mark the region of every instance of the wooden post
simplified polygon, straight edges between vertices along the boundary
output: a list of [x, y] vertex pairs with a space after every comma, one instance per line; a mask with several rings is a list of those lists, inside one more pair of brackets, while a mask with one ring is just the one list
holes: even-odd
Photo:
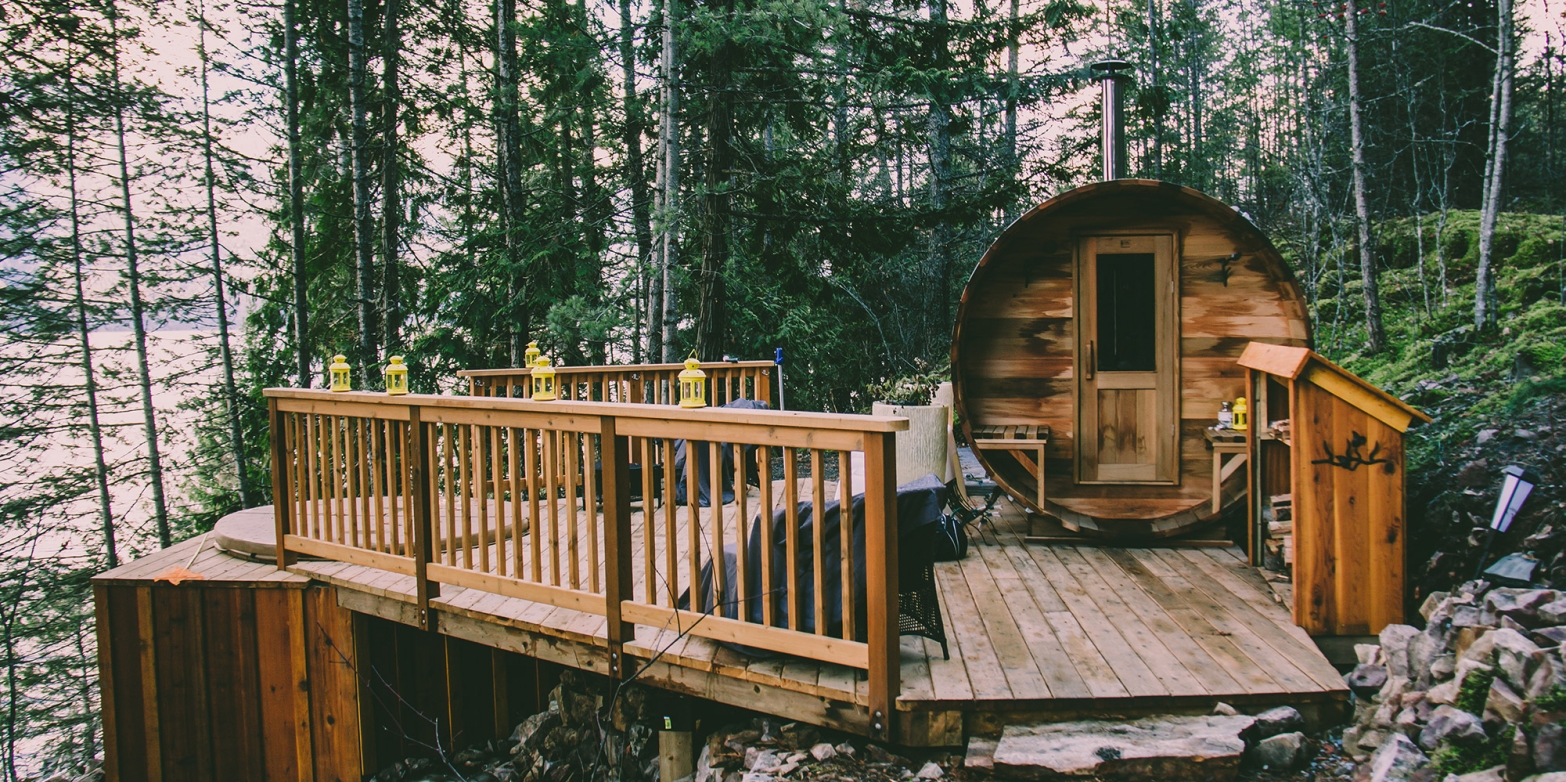
[[440, 594], [439, 583], [430, 581], [427, 574], [427, 565], [434, 560], [436, 549], [430, 492], [433, 473], [429, 470], [431, 455], [424, 435], [419, 406], [409, 406], [409, 440], [412, 457], [411, 476], [413, 496], [416, 596], [417, 618], [421, 629], [432, 630], [437, 626], [429, 602]]
[[634, 599], [630, 497], [629, 446], [627, 438], [616, 434], [616, 423], [614, 417], [606, 416], [601, 419], [601, 459], [603, 467], [602, 487], [605, 545], [605, 604], [610, 661], [610, 675], [615, 678], [625, 678], [626, 666], [622, 645], [634, 639], [634, 626], [621, 618], [621, 601]]
[[294, 556], [287, 551], [285, 537], [292, 532], [290, 513], [293, 506], [289, 478], [291, 459], [285, 455], [286, 441], [284, 430], [284, 420], [277, 398], [268, 398], [271, 456], [272, 489], [275, 529], [275, 561], [278, 568], [282, 569], [294, 563]]
[[869, 655], [868, 679], [871, 738], [888, 741], [894, 734], [895, 701], [900, 692], [899, 604], [895, 433], [865, 433], [865, 554], [867, 590], [867, 620]]

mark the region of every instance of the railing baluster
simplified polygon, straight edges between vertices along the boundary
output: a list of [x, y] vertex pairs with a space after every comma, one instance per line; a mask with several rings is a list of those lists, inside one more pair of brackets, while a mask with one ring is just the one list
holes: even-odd
[[374, 536], [370, 546], [375, 550], [386, 553], [391, 552], [386, 536], [385, 504], [383, 500], [385, 485], [383, 474], [386, 464], [386, 450], [384, 442], [378, 443], [381, 428], [377, 418], [364, 419], [363, 425], [368, 443], [365, 460], [368, 479], [369, 493], [372, 499]]
[[[588, 585], [591, 592], [598, 593], [600, 589], [599, 569], [600, 565], [599, 554], [598, 501], [594, 446], [595, 435], [589, 432], [582, 434], [584, 490], [583, 504], [586, 525]], [[612, 480], [609, 476], [605, 476], [605, 484]]]
[[735, 493], [736, 517], [736, 583], [735, 587], [737, 618], [749, 622], [748, 543], [747, 539], [748, 519], [748, 484], [745, 477], [748, 471], [745, 455], [746, 445], [742, 443], [734, 443], [732, 457], [735, 468], [733, 479]]
[[440, 487], [443, 491], [445, 518], [445, 539], [439, 546], [444, 555], [444, 563], [453, 567], [457, 564], [456, 544], [458, 540], [457, 525], [456, 498], [458, 489], [453, 459], [454, 435], [458, 425], [447, 423], [438, 424], [440, 433], [442, 458]]
[[332, 466], [331, 484], [334, 516], [333, 525], [334, 534], [333, 541], [340, 544], [346, 541], [346, 528], [344, 498], [345, 494], [343, 464], [343, 419], [339, 416], [330, 416], [329, 437], [332, 454], [331, 462]]
[[[511, 525], [512, 577], [519, 579], [523, 578], [524, 547], [523, 542], [524, 536], [521, 487], [521, 444], [520, 440], [523, 430], [518, 428], [509, 428], [506, 435], [508, 463], [510, 480], [508, 494], [511, 510]], [[531, 529], [531, 518], [528, 522]]]
[[558, 456], [559, 433], [554, 430], [545, 430], [541, 432], [544, 445], [544, 456], [545, 496], [547, 500], [550, 525], [549, 536], [550, 572], [550, 583], [555, 586], [561, 586], [561, 576], [559, 538], [559, 508], [557, 482], [557, 475], [560, 466]]
[[709, 459], [709, 478], [710, 516], [712, 524], [712, 543], [709, 559], [712, 569], [712, 613], [722, 616], [723, 595], [726, 584], [725, 539], [724, 530], [725, 520], [722, 484], [726, 472], [722, 468], [722, 456], [720, 444], [716, 441], [708, 443]]
[[457, 488], [460, 493], [460, 524], [461, 556], [462, 568], [472, 569], [472, 511], [470, 495], [470, 448], [471, 444], [470, 425], [457, 425], [456, 429], [457, 433], [456, 450], [458, 462]]
[[789, 629], [802, 630], [802, 624], [799, 619], [800, 604], [797, 559], [799, 523], [797, 451], [792, 447], [784, 447], [785, 499], [786, 611]]
[[686, 439], [685, 461], [686, 475], [687, 511], [688, 565], [689, 569], [688, 578], [690, 601], [690, 610], [699, 610], [699, 602], [701, 558], [701, 522], [699, 506], [699, 492], [698, 447], [696, 441]]
[[[416, 475], [425, 475], [428, 480], [428, 471], [421, 472], [416, 469], [412, 439], [412, 432], [415, 425], [410, 423], [406, 430], [397, 428], [400, 451], [401, 495], [403, 499], [403, 546], [405, 556], [418, 556], [415, 544], [415, 527], [418, 521], [414, 506], [414, 481]], [[428, 448], [428, 443], [423, 447]]]
[[642, 487], [641, 486], [644, 547], [643, 553], [644, 591], [645, 603], [656, 604], [656, 564], [655, 509], [653, 497], [653, 444], [650, 438], [639, 438]]
[[663, 475], [663, 498], [666, 558], [665, 579], [667, 583], [668, 606], [672, 608], [677, 604], [677, 596], [679, 592], [679, 538], [677, 534], [676, 477], [674, 466], [674, 441], [666, 437], [661, 440]]
[[581, 454], [581, 449], [576, 432], [561, 431], [562, 447], [562, 455], [567, 462], [565, 478], [567, 529], [567, 555], [569, 583], [572, 589], [580, 589], [579, 538], [579, 519], [577, 511], [578, 490], [578, 476], [577, 463]]
[[542, 481], [540, 477], [541, 443], [535, 443], [535, 436], [540, 431], [535, 429], [525, 429], [524, 434], [525, 443], [523, 454], [526, 489], [528, 498], [529, 523], [530, 575], [532, 581], [543, 584], [542, 567], [542, 541], [543, 535], [539, 501]]
[[486, 477], [488, 473], [488, 460], [494, 455], [486, 453], [487, 431], [491, 427], [482, 427], [474, 425], [471, 429], [473, 459], [471, 475], [473, 496], [477, 512], [477, 549], [480, 572], [490, 572], [488, 492], [485, 487]]
[[825, 517], [826, 501], [823, 453], [821, 449], [811, 449], [812, 521], [812, 555], [814, 605], [815, 613], [814, 631], [818, 635], [826, 635], [828, 629], [825, 588]]
[[776, 601], [773, 568], [775, 552], [773, 537], [773, 484], [771, 464], [771, 447], [763, 443], [757, 448], [759, 495], [760, 595], [762, 602], [763, 625], [774, 626]]
[[856, 616], [854, 590], [854, 525], [851, 451], [843, 450], [838, 452], [839, 458], [840, 518], [841, 599], [843, 622], [843, 638], [849, 640], [856, 639]]

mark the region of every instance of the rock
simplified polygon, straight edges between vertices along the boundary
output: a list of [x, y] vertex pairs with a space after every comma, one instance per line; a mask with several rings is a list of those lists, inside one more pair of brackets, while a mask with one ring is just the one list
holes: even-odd
[[1547, 589], [1509, 588], [1497, 588], [1491, 590], [1485, 595], [1484, 602], [1485, 610], [1498, 616], [1509, 617], [1527, 626], [1533, 626], [1541, 622], [1540, 610], [1545, 606], [1559, 599], [1561, 593]]
[[1475, 716], [1451, 706], [1442, 706], [1435, 710], [1419, 738], [1419, 746], [1427, 750], [1435, 750], [1443, 741], [1459, 745], [1470, 746], [1484, 742], [1486, 736], [1481, 720]]
[[1566, 687], [1566, 668], [1559, 649], [1549, 649], [1540, 653], [1533, 673], [1530, 677], [1526, 690], [1528, 700], [1535, 700], [1547, 694], [1558, 687]]
[[994, 753], [995, 771], [1019, 779], [1052, 779], [1066, 777], [1105, 777], [1168, 780], [1191, 779], [1228, 780], [1236, 774], [1246, 744], [1239, 736], [1253, 724], [1252, 718], [1241, 716], [1205, 716], [1201, 717], [1168, 717], [1124, 722], [1095, 720], [1006, 727]]
[[866, 762], [885, 763], [907, 768], [913, 766], [906, 758], [895, 754], [876, 744], [867, 744], [866, 749]]
[[773, 782], [776, 778], [771, 774], [756, 772], [745, 772], [741, 778], [741, 782]]
[[1450, 705], [1456, 702], [1459, 687], [1457, 679], [1453, 679], [1428, 690], [1426, 694], [1427, 701], [1438, 706], [1443, 705]]
[[1495, 658], [1496, 664], [1508, 683], [1519, 689], [1527, 689], [1530, 674], [1537, 665], [1535, 657], [1540, 650], [1538, 646], [1522, 634], [1514, 630], [1502, 629], [1492, 633]]
[[773, 750], [765, 750], [754, 747], [750, 747], [747, 751], [744, 763], [744, 768], [749, 771], [765, 773], [773, 771], [784, 765], [782, 760]]
[[[1533, 631], [1530, 636], [1540, 647], [1556, 647], [1566, 642], [1566, 627], [1545, 627]], [[1556, 603], [1566, 603], [1565, 599]]]
[[1452, 654], [1441, 654], [1432, 660], [1428, 670], [1429, 678], [1435, 682], [1446, 681], [1454, 675], [1456, 666], [1456, 656]]
[[934, 762], [928, 762], [915, 774], [915, 778], [926, 780], [936, 780], [940, 779], [944, 776], [944, 772], [940, 765]]
[[1539, 727], [1533, 738], [1532, 755], [1536, 770], [1542, 772], [1566, 772], [1566, 727], [1559, 723], [1551, 723]]
[[1505, 778], [1510, 779], [1520, 779], [1533, 773], [1536, 769], [1533, 761], [1528, 734], [1525, 730], [1519, 729], [1514, 731], [1506, 763]]
[[1492, 666], [1471, 660], [1459, 660], [1453, 681], [1459, 690], [1468, 677], [1475, 672], [1488, 673], [1494, 670]]
[[994, 765], [994, 753], [998, 743], [997, 740], [975, 737], [969, 739], [964, 760], [964, 768], [974, 769], [992, 770]]
[[1566, 773], [1560, 772], [1553, 772], [1538, 774], [1525, 778], [1520, 782], [1566, 782]]
[[1494, 634], [1500, 631], [1490, 630], [1481, 634], [1469, 645], [1459, 653], [1459, 662], [1472, 661], [1489, 665], [1493, 660], [1495, 639]]
[[1423, 687], [1429, 687], [1429, 668], [1433, 661], [1445, 652], [1449, 634], [1443, 628], [1431, 627], [1410, 640], [1408, 650], [1410, 674], [1409, 678]]
[[1365, 755], [1361, 742], [1364, 733], [1364, 729], [1356, 725], [1345, 729], [1341, 735], [1341, 743], [1345, 753], [1363, 763], [1361, 756]]
[[1384, 664], [1380, 646], [1377, 644], [1355, 644], [1354, 649], [1358, 663], [1363, 664]]
[[1344, 677], [1345, 683], [1356, 694], [1367, 698], [1378, 692], [1386, 684], [1388, 677], [1388, 669], [1381, 665], [1361, 664]]
[[1394, 734], [1390, 740], [1381, 745], [1371, 758], [1368, 782], [1408, 782], [1414, 775], [1428, 764], [1428, 758], [1412, 741], [1400, 734]]
[[1431, 621], [1431, 618], [1437, 611], [1451, 596], [1449, 592], [1437, 591], [1428, 595], [1421, 605], [1419, 611], [1421, 615], [1427, 623]]
[[1422, 727], [1418, 712], [1415, 708], [1405, 706], [1397, 715], [1393, 723], [1394, 729], [1406, 736], [1413, 739], [1417, 739]]
[[1462, 775], [1449, 775], [1447, 779], [1457, 782], [1505, 782], [1505, 766], [1497, 766], [1493, 768]]
[[1379, 635], [1379, 641], [1389, 676], [1398, 676], [1410, 678], [1408, 648], [1410, 640], [1420, 634], [1419, 630], [1409, 625], [1393, 624], [1384, 628]]
[[1396, 704], [1404, 693], [1409, 690], [1411, 683], [1409, 679], [1401, 676], [1390, 676], [1387, 681], [1374, 697], [1376, 702], [1382, 704], [1391, 703]]
[[1301, 731], [1305, 728], [1305, 720], [1298, 710], [1289, 706], [1279, 706], [1255, 715], [1253, 727], [1246, 737], [1248, 741], [1257, 741], [1285, 733]]
[[856, 750], [852, 744], [846, 741], [835, 746], [834, 749], [838, 754], [852, 757], [856, 755]]
[[819, 762], [823, 762], [835, 758], [838, 754], [831, 744], [822, 742], [815, 745], [809, 751], [810, 756]]
[[1239, 715], [1239, 711], [1234, 707], [1226, 703], [1218, 702], [1214, 707], [1212, 714], [1223, 716], [1235, 716]]
[[1297, 766], [1303, 758], [1305, 747], [1305, 739], [1302, 732], [1289, 732], [1273, 735], [1260, 741], [1246, 754], [1252, 761], [1263, 768], [1276, 771], [1287, 771]]
[[774, 771], [772, 772], [774, 775], [779, 777], [786, 776], [798, 768], [799, 764], [796, 762], [785, 762]]
[[1492, 681], [1485, 708], [1487, 714], [1492, 713], [1509, 723], [1519, 723], [1526, 717], [1527, 705], [1519, 695], [1499, 677]]

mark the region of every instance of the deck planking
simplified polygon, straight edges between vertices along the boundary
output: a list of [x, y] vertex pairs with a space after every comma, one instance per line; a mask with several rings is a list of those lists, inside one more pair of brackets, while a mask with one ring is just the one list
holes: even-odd
[[[913, 744], [952, 741], [951, 725], [990, 725], [1007, 714], [1071, 714], [1105, 707], [1126, 711], [1201, 707], [1219, 700], [1242, 705], [1341, 703], [1347, 696], [1340, 677], [1273, 596], [1268, 585], [1235, 550], [1083, 547], [1027, 545], [1028, 521], [1019, 506], [1002, 501], [993, 520], [972, 538], [968, 558], [935, 566], [951, 658], [943, 657], [938, 642], [911, 636], [900, 639], [902, 690], [897, 705], [902, 712], [932, 712], [930, 722], [948, 726], [934, 735], [904, 735]], [[636, 626], [635, 640], [625, 646], [637, 669], [652, 683], [752, 708], [792, 710], [801, 718], [834, 721], [841, 727], [863, 720], [869, 692], [863, 671], [789, 657], [755, 657], [671, 627]], [[550, 647], [559, 659], [597, 670], [608, 646], [603, 616], [446, 584], [432, 604], [438, 612], [487, 625], [535, 652]], [[236, 558], [207, 545], [191, 568], [213, 579], [299, 581], [309, 578], [382, 601], [381, 616], [406, 616], [416, 588], [413, 577], [348, 563], [304, 559], [282, 574], [270, 565]], [[689, 584], [690, 543], [699, 546], [699, 562], [709, 561], [714, 534], [710, 509], [699, 514], [700, 530], [691, 536], [688, 513], [677, 513], [673, 530], [664, 525], [664, 507], [654, 507], [655, 524], [643, 524], [640, 503], [633, 506], [633, 595], [646, 595], [646, 530], [652, 529], [654, 567], [662, 571], [672, 539], [682, 592]], [[184, 564], [201, 544], [190, 541], [137, 560], [105, 576], [118, 579], [145, 579], [173, 564]], [[520, 561], [531, 576], [529, 534], [515, 540], [505, 535], [487, 541], [489, 570]], [[585, 587], [595, 569], [603, 574], [602, 546], [586, 546], [588, 515], [578, 508], [577, 576]], [[722, 540], [733, 542], [741, 522], [732, 505], [724, 507]], [[661, 582], [652, 590], [659, 604], [670, 604], [668, 587]], [[546, 555], [539, 576], [548, 582], [556, 571]], [[569, 584], [570, 561], [561, 561], [561, 583]], [[746, 503], [754, 514], [760, 499], [753, 491]], [[775, 486], [774, 503], [786, 493]]]

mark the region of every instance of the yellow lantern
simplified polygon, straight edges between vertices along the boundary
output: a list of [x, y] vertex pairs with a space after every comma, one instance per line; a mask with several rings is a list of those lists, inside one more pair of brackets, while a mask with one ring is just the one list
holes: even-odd
[[347, 363], [345, 355], [340, 354], [333, 356], [333, 362], [329, 365], [330, 383], [330, 390], [334, 392], [346, 392], [351, 391], [350, 373], [352, 367]]
[[527, 367], [533, 367], [541, 354], [536, 341], [530, 341], [525, 351], [523, 365]]
[[402, 356], [390, 356], [389, 364], [384, 370], [386, 394], [391, 395], [404, 395], [408, 393], [408, 368], [404, 365]]
[[1233, 421], [1232, 428], [1235, 430], [1243, 431], [1248, 429], [1248, 407], [1246, 398], [1240, 397], [1236, 401], [1233, 407]]
[[531, 373], [532, 385], [532, 399], [538, 401], [549, 401], [558, 399], [556, 383], [556, 373], [549, 359], [540, 355], [535, 359]]
[[685, 369], [679, 373], [680, 397], [680, 408], [701, 408], [706, 406], [705, 394], [707, 374], [699, 368], [700, 361], [693, 355], [684, 361]]

